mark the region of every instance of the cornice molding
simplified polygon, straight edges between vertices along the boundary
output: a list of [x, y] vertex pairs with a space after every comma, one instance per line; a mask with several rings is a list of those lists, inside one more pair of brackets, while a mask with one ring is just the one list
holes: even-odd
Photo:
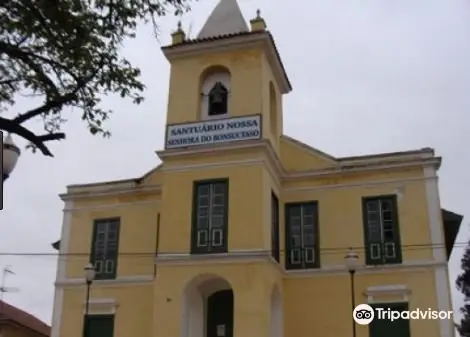
[[270, 263], [271, 257], [270, 253], [265, 250], [236, 250], [229, 253], [221, 254], [182, 254], [172, 253], [158, 254], [155, 259], [157, 265], [196, 265], [202, 262], [211, 264], [228, 263], [235, 263], [258, 262], [265, 261]]
[[[348, 275], [348, 270], [346, 265], [340, 264], [323, 266], [317, 269], [291, 270], [286, 270], [282, 262], [278, 263], [274, 261], [270, 253], [264, 250], [239, 250], [224, 254], [202, 255], [180, 254], [173, 253], [160, 254], [154, 258], [157, 266], [186, 266], [206, 264], [231, 264], [254, 263], [265, 262], [271, 265], [282, 274], [285, 278], [308, 278], [320, 276], [337, 275]], [[417, 272], [437, 270], [448, 270], [448, 266], [447, 262], [441, 262], [433, 260], [411, 260], [398, 264], [374, 266], [362, 265], [357, 266], [356, 275], [378, 274], [404, 272]], [[123, 276], [110, 280], [97, 280], [93, 282], [93, 287], [125, 286], [148, 285], [152, 285], [156, 278], [154, 275], [135, 275], [133, 276]], [[55, 283], [56, 288], [79, 287], [85, 287], [85, 283], [83, 279], [78, 278], [76, 279], [64, 279], [60, 280]], [[396, 286], [390, 287], [381, 287], [371, 287], [367, 289], [368, 295], [396, 292], [400, 290]]]
[[440, 158], [427, 158], [417, 159], [413, 158], [408, 160], [404, 159], [399, 161], [379, 162], [372, 162], [363, 164], [351, 165], [344, 165], [340, 164], [336, 167], [317, 170], [294, 172], [289, 172], [283, 176], [283, 180], [295, 180], [304, 178], [325, 177], [331, 177], [346, 173], [355, 173], [375, 171], [383, 171], [403, 168], [403, 169], [407, 168], [422, 167], [430, 166], [435, 167], [440, 164]]
[[201, 145], [185, 148], [166, 149], [155, 152], [159, 158], [163, 161], [168, 158], [191, 157], [200, 157], [200, 155], [217, 153], [229, 151], [234, 150], [240, 150], [262, 148], [267, 141], [263, 139], [258, 140], [247, 140], [230, 143], [225, 143], [206, 145]]
[[[161, 160], [186, 157], [200, 157], [204, 155], [213, 155], [233, 150], [264, 150], [267, 165], [271, 168], [271, 175], [281, 183], [289, 181], [316, 178], [332, 178], [350, 173], [365, 173], [375, 171], [381, 172], [392, 170], [424, 167], [431, 167], [437, 170], [441, 163], [441, 157], [432, 157], [431, 151], [415, 151], [384, 155], [357, 157], [351, 157], [351, 159], [338, 159], [335, 165], [329, 168], [298, 171], [286, 171], [283, 167], [280, 159], [269, 140], [263, 139], [255, 141], [244, 141], [211, 145], [204, 145], [188, 148], [169, 149], [155, 152]], [[71, 200], [84, 199], [92, 197], [99, 197], [114, 196], [126, 194], [153, 194], [161, 193], [162, 185], [149, 185], [141, 184], [141, 179], [131, 179], [131, 180], [83, 185], [68, 186], [68, 193], [59, 195], [63, 201]], [[162, 171], [175, 170], [176, 166], [168, 166], [164, 164], [159, 166]], [[200, 167], [212, 167], [218, 163], [200, 165]]]
[[[414, 271], [433, 270], [437, 268], [447, 268], [447, 262], [440, 262], [432, 260], [412, 260], [410, 261], [405, 261], [400, 264], [396, 264], [375, 266], [361, 265], [356, 268], [356, 275], [389, 273], [406, 272]], [[301, 270], [288, 270], [284, 273], [293, 277], [309, 277], [318, 275], [342, 274], [346, 275], [349, 273], [346, 265], [332, 265], [330, 266], [325, 266], [317, 269]]]
[[101, 197], [118, 196], [126, 194], [156, 194], [161, 193], [162, 189], [162, 185], [140, 185], [136, 185], [126, 186], [122, 186], [110, 187], [109, 185], [103, 186], [103, 190], [100, 190], [99, 187], [94, 186], [88, 190], [86, 185], [79, 187], [75, 187], [74, 190], [67, 193], [61, 194], [59, 196], [63, 201], [87, 199], [91, 197]]
[[[144, 285], [152, 284], [155, 279], [154, 275], [136, 275], [132, 276], [122, 276], [115, 279], [107, 280], [95, 280], [92, 287], [116, 285], [114, 286], [135, 285], [139, 284]], [[86, 285], [84, 279], [80, 278], [65, 278], [67, 279], [62, 279], [55, 282], [55, 286], [58, 288], [69, 287], [85, 287]]]

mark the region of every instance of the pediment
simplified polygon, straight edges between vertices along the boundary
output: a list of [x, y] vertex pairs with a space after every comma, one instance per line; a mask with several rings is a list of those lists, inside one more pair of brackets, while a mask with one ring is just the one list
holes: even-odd
[[283, 135], [281, 138], [281, 147], [280, 145], [281, 161], [283, 166], [286, 171], [299, 171], [323, 169], [334, 167], [339, 164], [338, 160], [334, 157], [290, 137]]

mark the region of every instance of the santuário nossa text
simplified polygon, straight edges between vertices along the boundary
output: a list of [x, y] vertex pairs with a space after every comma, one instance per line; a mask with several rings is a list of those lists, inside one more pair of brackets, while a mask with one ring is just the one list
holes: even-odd
[[166, 148], [173, 148], [184, 147], [208, 144], [212, 144], [257, 139], [261, 139], [261, 115], [240, 117], [225, 119], [221, 119], [185, 124], [169, 125], [167, 131]]

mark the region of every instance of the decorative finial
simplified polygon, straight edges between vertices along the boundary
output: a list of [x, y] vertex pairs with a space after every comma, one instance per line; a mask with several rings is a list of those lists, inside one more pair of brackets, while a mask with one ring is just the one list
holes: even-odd
[[184, 32], [182, 28], [182, 24], [180, 19], [177, 24], [177, 30], [171, 34], [172, 38], [172, 44], [177, 44], [184, 43], [186, 39], [185, 33]]
[[266, 24], [264, 20], [261, 16], [261, 12], [259, 8], [258, 10], [257, 8], [256, 13], [257, 16], [251, 20], [250, 19], [251, 27], [251, 31], [265, 31], [266, 29]]

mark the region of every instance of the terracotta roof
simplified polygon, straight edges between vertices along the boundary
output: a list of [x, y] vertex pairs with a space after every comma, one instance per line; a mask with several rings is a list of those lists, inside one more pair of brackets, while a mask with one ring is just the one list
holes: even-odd
[[25, 327], [38, 333], [45, 336], [50, 336], [51, 330], [50, 326], [49, 326], [37, 318], [30, 314], [3, 301], [0, 301], [0, 320], [5, 321], [9, 321], [18, 325]]

